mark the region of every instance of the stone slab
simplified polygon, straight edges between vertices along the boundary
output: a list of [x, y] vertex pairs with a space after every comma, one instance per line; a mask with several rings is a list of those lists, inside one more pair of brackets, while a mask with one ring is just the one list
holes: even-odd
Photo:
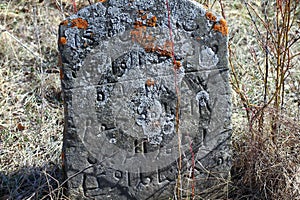
[[222, 197], [231, 165], [230, 140], [231, 130], [230, 121], [231, 111], [227, 43], [227, 26], [225, 20], [206, 10], [195, 1], [181, 0], [167, 2], [171, 13], [169, 17], [166, 1], [158, 0], [108, 0], [82, 9], [76, 14], [71, 16], [60, 24], [58, 41], [62, 64], [61, 73], [65, 110], [65, 128], [63, 149], [65, 173], [68, 180], [69, 195], [74, 199], [112, 199], [116, 200], [135, 199], [168, 199], [173, 197], [180, 164], [182, 196], [191, 196], [193, 188], [195, 197], [206, 198], [213, 195]]

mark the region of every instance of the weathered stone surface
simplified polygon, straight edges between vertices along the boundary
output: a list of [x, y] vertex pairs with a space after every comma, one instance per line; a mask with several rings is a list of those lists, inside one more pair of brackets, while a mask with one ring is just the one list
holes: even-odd
[[110, 0], [84, 8], [61, 23], [59, 30], [59, 46], [62, 62], [62, 85], [64, 94], [65, 108], [64, 162], [66, 177], [72, 177], [68, 182], [70, 196], [74, 199], [113, 199], [117, 200], [130, 199], [167, 199], [173, 197], [178, 173], [179, 156], [181, 158], [181, 187], [184, 191], [182, 196], [190, 196], [193, 187], [198, 198], [221, 197], [231, 165], [229, 148], [231, 131], [230, 122], [230, 91], [228, 78], [227, 49], [227, 26], [225, 20], [207, 11], [194, 1], [180, 0], [169, 2], [171, 16], [169, 17], [165, 0]]

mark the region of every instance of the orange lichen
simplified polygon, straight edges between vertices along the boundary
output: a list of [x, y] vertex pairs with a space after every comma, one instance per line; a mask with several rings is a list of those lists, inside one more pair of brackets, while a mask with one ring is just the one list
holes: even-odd
[[146, 32], [147, 28], [143, 23], [142, 21], [135, 21], [134, 24], [134, 28], [130, 33], [131, 37], [133, 42], [137, 42], [143, 45], [145, 45], [145, 44], [153, 41], [153, 37], [147, 34]]
[[67, 40], [66, 37], [60, 37], [59, 39], [59, 43], [63, 45], [67, 44]]
[[216, 24], [213, 26], [213, 30], [217, 31], [223, 33], [221, 34], [225, 36], [228, 35], [228, 29], [227, 22], [223, 19], [224, 20], [220, 20], [220, 24]]
[[211, 21], [215, 22], [217, 18], [212, 12], [207, 12], [205, 15], [207, 19], [209, 19]]
[[[225, 19], [222, 18], [220, 19], [218, 24], [216, 23], [213, 26], [213, 30], [217, 31], [222, 33], [223, 36], [228, 35], [228, 28], [227, 23]], [[205, 15], [207, 19], [211, 21], [216, 22], [217, 19], [217, 17], [210, 12], [207, 12]]]
[[155, 27], [156, 26], [157, 18], [158, 17], [154, 16], [153, 17], [147, 20], [147, 25], [151, 27]]
[[61, 22], [60, 25], [62, 25], [67, 26], [69, 22], [68, 20], [65, 20]]
[[146, 27], [141, 27], [137, 28], [131, 31], [130, 34], [133, 42], [144, 43], [144, 37], [145, 33], [144, 35], [146, 29], [144, 28]]
[[174, 67], [176, 71], [177, 70], [181, 67], [181, 62], [180, 61], [176, 61], [175, 59], [174, 63]]
[[221, 18], [219, 22], [222, 26], [227, 26], [227, 23], [225, 19]]
[[155, 83], [155, 81], [150, 79], [147, 79], [146, 84], [148, 87], [153, 86]]
[[76, 27], [80, 29], [87, 29], [88, 25], [88, 22], [85, 20], [81, 18], [75, 18], [77, 19], [73, 19], [71, 22], [71, 27]]
[[139, 21], [135, 21], [134, 24], [134, 28], [137, 29], [141, 27], [143, 27], [143, 22]]
[[138, 14], [138, 18], [139, 16], [142, 20], [146, 20], [147, 18], [147, 12], [143, 10], [138, 10], [137, 12]]
[[213, 30], [218, 31], [220, 31], [222, 27], [220, 24], [216, 24], [213, 26]]
[[108, 0], [99, 0], [99, 2], [103, 3], [107, 1]]
[[141, 17], [142, 20], [146, 20], [147, 18], [147, 14], [143, 15]]
[[[147, 27], [153, 27], [156, 25], [157, 19], [154, 15], [153, 17], [147, 20], [146, 22], [147, 26], [143, 24], [145, 23], [141, 21], [138, 21], [134, 22], [134, 29], [130, 31], [130, 34], [133, 42], [136, 42], [140, 44], [145, 50], [145, 52], [150, 53], [157, 53], [162, 56], [171, 57], [172, 57], [172, 52], [173, 46], [172, 41], [168, 40], [161, 46], [155, 44], [155, 39], [152, 35], [147, 32]], [[144, 14], [144, 11], [140, 10], [137, 12], [140, 14]], [[180, 63], [177, 63], [177, 67], [180, 67]], [[144, 15], [140, 17], [142, 18]]]
[[143, 10], [138, 10], [137, 12], [139, 16], [143, 15], [145, 11]]
[[155, 49], [157, 53], [159, 53], [161, 56], [172, 57], [172, 52], [165, 49], [162, 49], [158, 47], [155, 48], [157, 49]]
[[145, 38], [145, 42], [154, 42], [155, 38], [154, 40], [153, 36], [149, 35], [146, 35]]
[[144, 45], [142, 44], [145, 49], [146, 52], [153, 52], [151, 53], [155, 52], [162, 56], [171, 57], [172, 57], [172, 50], [171, 41], [168, 40], [165, 42], [163, 47], [157, 46], [159, 45], [155, 46], [154, 43], [153, 45], [154, 39], [152, 36], [153, 41], [148, 42], [144, 43]]
[[155, 43], [155, 38], [150, 35], [144, 35], [143, 38], [142, 43], [140, 43], [144, 48], [146, 52], [151, 52], [151, 51], [153, 52], [155, 48], [154, 41]]
[[140, 40], [141, 36], [141, 32], [140, 31], [135, 29], [135, 30], [130, 31], [131, 38], [133, 42], [136, 41], [138, 42]]
[[163, 48], [167, 51], [171, 52], [173, 49], [173, 42], [171, 40], [167, 40], [164, 44]]
[[147, 53], [154, 52], [155, 52], [155, 48], [156, 48], [154, 44], [152, 43], [148, 43], [144, 45], [144, 48]]

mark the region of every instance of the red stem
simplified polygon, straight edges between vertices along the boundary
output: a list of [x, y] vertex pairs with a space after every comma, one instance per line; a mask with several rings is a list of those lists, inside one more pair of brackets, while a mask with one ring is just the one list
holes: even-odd
[[76, 13], [77, 13], [77, 9], [75, 0], [71, 0], [71, 1], [73, 5], [73, 12]]

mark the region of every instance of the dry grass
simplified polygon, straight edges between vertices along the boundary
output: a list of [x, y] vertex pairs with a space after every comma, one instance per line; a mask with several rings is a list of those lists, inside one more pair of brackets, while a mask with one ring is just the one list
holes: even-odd
[[230, 50], [231, 81], [234, 92], [232, 97], [233, 107], [233, 114], [232, 118], [233, 130], [232, 142], [234, 150], [231, 187], [229, 193], [230, 199], [300, 199], [300, 157], [299, 153], [300, 125], [300, 47], [300, 12], [299, 1], [252, 1], [202, 0], [201, 2], [226, 17], [230, 28], [230, 36], [229, 40]]
[[[63, 114], [59, 74], [59, 70], [57, 66], [57, 30], [59, 22], [74, 11], [71, 1], [50, 0], [38, 1], [10, 1], [0, 2], [0, 132], [0, 199], [43, 199], [41, 198], [63, 199], [60, 180], [61, 175], [60, 166], [60, 155], [62, 142]], [[284, 103], [280, 108], [280, 113], [275, 106], [268, 106], [261, 111], [264, 101], [263, 94], [265, 83], [265, 55], [253, 20], [255, 13], [250, 17], [243, 1], [213, 1], [201, 0], [202, 3], [225, 15], [230, 27], [230, 38], [232, 66], [240, 83], [239, 88], [233, 92], [233, 147], [235, 152], [230, 195], [232, 199], [300, 199], [300, 157], [299, 153], [300, 111], [300, 57], [294, 59], [288, 74], [285, 78], [284, 97]], [[280, 124], [279, 128], [280, 134], [276, 135], [276, 140], [271, 140], [274, 115]], [[268, 81], [269, 93], [275, 90], [273, 85], [276, 75], [274, 67], [274, 72], [270, 69], [270, 77]], [[299, 35], [300, 13], [292, 30], [295, 35]], [[258, 11], [262, 9], [261, 1], [252, 1], [251, 6]], [[77, 9], [88, 4], [86, 0], [76, 1]], [[295, 53], [300, 51], [299, 40], [290, 51]], [[261, 35], [267, 35], [257, 17], [257, 26], [261, 31]], [[237, 84], [233, 76], [232, 85]]]
[[62, 102], [60, 89], [59, 70], [56, 63], [57, 57], [56, 42], [57, 26], [60, 20], [64, 17], [60, 10], [56, 9], [55, 4], [38, 3], [35, 1], [7, 1], [0, 3], [0, 18], [1, 24], [0, 47], [0, 55], [1, 59], [0, 68], [0, 129], [1, 133], [0, 138], [0, 196], [9, 197], [12, 199], [25, 199], [31, 197], [39, 199], [46, 189], [49, 193], [52, 185], [56, 185], [55, 180], [61, 176], [51, 178], [50, 175], [58, 174], [56, 166], [60, 166], [60, 155], [62, 142], [63, 116]]
[[[291, 5], [282, 1], [258, 1], [244, 1], [235, 4], [239, 10], [228, 15], [234, 24], [231, 29], [230, 48], [230, 61], [232, 72], [231, 82], [234, 90], [233, 97], [233, 124], [234, 132], [233, 136], [234, 162], [232, 173], [233, 189], [231, 193], [233, 199], [300, 199], [300, 184], [299, 179], [300, 157], [299, 153], [300, 123], [300, 59], [299, 55], [300, 49], [299, 19], [300, 13], [299, 1], [290, 1]], [[291, 14], [289, 18], [287, 13]]]
[[[258, 132], [259, 121], [254, 119], [252, 126], [252, 131], [249, 131], [249, 135], [236, 135], [234, 141], [234, 148], [236, 152], [233, 171], [233, 189], [232, 196], [236, 199], [300, 199], [300, 161], [300, 157], [298, 152], [300, 151], [299, 139], [300, 125], [286, 115], [282, 115], [278, 117], [281, 122], [282, 135], [281, 133], [274, 142], [271, 139], [271, 130], [266, 130], [262, 132]], [[264, 111], [273, 117], [275, 110], [268, 109]], [[265, 126], [269, 126], [269, 122], [265, 122]]]

